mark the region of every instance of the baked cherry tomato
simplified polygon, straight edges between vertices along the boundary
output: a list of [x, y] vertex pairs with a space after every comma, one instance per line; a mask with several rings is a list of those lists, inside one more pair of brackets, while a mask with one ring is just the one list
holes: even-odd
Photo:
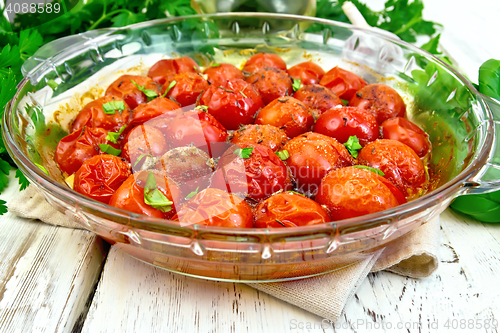
[[170, 147], [178, 147], [190, 145], [206, 150], [209, 155], [213, 157], [219, 157], [228, 146], [215, 144], [226, 142], [228, 134], [225, 128], [210, 114], [203, 111], [193, 110], [182, 115], [174, 119], [170, 124], [165, 133], [165, 136]]
[[[81, 129], [86, 126], [103, 128], [107, 130], [116, 132], [119, 131], [122, 126], [127, 125], [130, 121], [132, 114], [128, 106], [123, 99], [108, 95], [91, 102], [84, 106], [82, 110], [78, 114], [70, 126], [70, 131], [73, 132]], [[120, 109], [113, 110], [109, 108], [118, 106]], [[106, 111], [102, 108], [105, 103], [106, 105]], [[120, 110], [121, 106], [124, 109]]]
[[338, 67], [334, 67], [324, 75], [319, 84], [331, 89], [338, 97], [345, 100], [349, 100], [353, 97], [355, 93], [367, 84], [362, 78], [353, 73]]
[[260, 95], [256, 89], [250, 84], [242, 80], [236, 79], [236, 80], [224, 82], [219, 85], [213, 85], [201, 95], [197, 105], [203, 105], [208, 106], [208, 112], [213, 116], [228, 130], [236, 130], [241, 125], [250, 124], [254, 122], [254, 115], [264, 106]]
[[[156, 171], [145, 170], [133, 174], [127, 178], [123, 184], [119, 187], [110, 199], [109, 205], [135, 213], [163, 219], [170, 219], [175, 215], [177, 206], [180, 198], [178, 187], [174, 181]], [[152, 205], [147, 204], [145, 200], [146, 195], [145, 192], [146, 183], [150, 174], [154, 176], [156, 185], [154, 189], [149, 190], [148, 202]], [[157, 189], [160, 193], [155, 192]]]
[[109, 142], [106, 138], [108, 131], [101, 128], [84, 127], [83, 129], [75, 131], [60, 140], [56, 148], [55, 159], [61, 170], [69, 175], [73, 174], [80, 168], [84, 161], [92, 157], [101, 153], [99, 146], [99, 144], [106, 144], [118, 149], [118, 146]]
[[182, 205], [173, 219], [179, 221], [183, 225], [197, 224], [220, 227], [253, 228], [253, 217], [251, 207], [242, 199], [236, 196], [221, 190], [212, 188], [207, 188], [196, 195], [186, 203]]
[[404, 117], [406, 109], [405, 103], [397, 91], [390, 87], [384, 84], [370, 84], [357, 91], [355, 95], [351, 99], [349, 103], [350, 106], [356, 106], [370, 111], [375, 117], [378, 123], [380, 124], [386, 120], [395, 117]]
[[319, 83], [325, 72], [320, 66], [310, 61], [304, 62], [296, 65], [288, 69], [287, 71], [289, 75], [292, 79], [301, 80], [301, 85], [310, 85]]
[[282, 70], [286, 70], [287, 66], [283, 59], [279, 56], [275, 54], [267, 53], [257, 53], [249, 58], [246, 62], [242, 70], [244, 72], [251, 74], [263, 68], [269, 67], [273, 67]]
[[277, 98], [291, 95], [293, 91], [291, 79], [286, 72], [275, 68], [264, 68], [259, 70], [247, 78], [246, 81], [254, 86], [259, 92], [265, 105], [266, 105]]
[[408, 120], [400, 117], [394, 117], [396, 118], [389, 119], [383, 122], [381, 126], [384, 140], [385, 139], [397, 140], [405, 144], [414, 150], [417, 154], [421, 158], [428, 154], [431, 146], [428, 136], [420, 127]]
[[385, 175], [384, 177], [390, 181], [404, 194], [406, 198], [411, 198], [419, 196], [422, 192], [426, 183], [426, 175], [424, 166], [421, 160], [415, 152], [408, 146], [398, 141], [385, 139], [379, 139], [368, 144], [359, 152], [358, 159], [359, 163], [371, 167], [381, 170]]
[[219, 64], [214, 64], [206, 69], [203, 73], [207, 75], [207, 80], [210, 84], [217, 85], [227, 81], [238, 79], [244, 79], [243, 73], [236, 66], [226, 63]]
[[187, 106], [195, 104], [199, 95], [209, 88], [209, 84], [200, 73], [185, 72], [175, 75], [171, 80], [167, 80], [161, 91], [162, 97], [168, 89], [168, 91], [165, 96], [172, 99], [182, 106]]
[[179, 147], [170, 150], [162, 156], [160, 160], [156, 163], [155, 168], [177, 183], [180, 188], [183, 198], [195, 191], [199, 192], [209, 186], [210, 179], [214, 169], [213, 162], [208, 154], [204, 151], [195, 147]]
[[156, 83], [148, 77], [132, 75], [123, 75], [108, 86], [105, 95], [110, 95], [123, 99], [132, 110], [136, 108], [139, 104], [148, 102], [148, 98], [145, 93], [138, 88], [138, 86], [143, 88], [146, 90], [150, 90], [157, 95], [159, 94], [159, 89]]
[[311, 111], [316, 110], [317, 114], [321, 115], [323, 113], [337, 106], [343, 106], [341, 99], [331, 90], [327, 88], [320, 85], [312, 84], [314, 85], [307, 85], [302, 87], [296, 91], [293, 97], [299, 100], [307, 106]]
[[132, 129], [126, 136], [121, 154], [121, 156], [132, 164], [132, 168], [134, 172], [140, 170], [147, 156], [156, 157], [163, 155], [168, 149], [167, 143], [164, 137], [160, 131], [148, 125], [139, 125]]
[[74, 181], [74, 190], [86, 196], [104, 203], [109, 203], [111, 197], [121, 185], [131, 174], [131, 172], [128, 164], [117, 157], [112, 155], [96, 155], [84, 161], [82, 165], [75, 174]]
[[222, 156], [217, 166], [217, 169], [213, 177], [211, 187], [218, 188], [234, 194], [241, 194], [252, 200], [257, 202], [269, 196], [278, 191], [291, 189], [291, 180], [286, 167], [279, 157], [269, 148], [263, 145], [248, 143], [241, 143], [228, 149]]
[[317, 195], [315, 201], [322, 205], [325, 205], [329, 211], [331, 219], [335, 221], [361, 216], [381, 211], [395, 207], [406, 202], [403, 196], [398, 189], [383, 177], [371, 171], [354, 167], [348, 167], [334, 170], [324, 177], [322, 181]]
[[369, 111], [355, 107], [341, 107], [331, 109], [321, 115], [314, 126], [314, 132], [320, 133], [334, 138], [342, 143], [346, 143], [350, 136], [355, 136], [359, 139], [359, 143], [363, 146], [379, 137], [379, 129], [375, 118]]
[[291, 227], [311, 225], [326, 223], [330, 221], [329, 217], [323, 208], [316, 202], [300, 194], [291, 192], [284, 192], [273, 195], [259, 204], [254, 211], [255, 217], [254, 227], [259, 228], [270, 228]]
[[292, 97], [280, 97], [270, 103], [259, 112], [255, 120], [255, 124], [264, 125], [272, 125], [281, 129], [284, 130], [288, 137], [291, 138], [311, 130], [314, 123], [314, 118], [312, 114], [304, 104], [298, 100]]
[[[180, 105], [171, 100], [167, 98], [158, 97], [147, 103], [141, 104], [134, 110], [131, 123], [130, 122], [129, 129], [143, 124], [148, 121], [155, 119], [160, 116], [164, 119], [172, 119], [177, 116], [180, 112]], [[148, 123], [148, 125], [153, 126], [152, 124]]]
[[339, 143], [336, 139], [317, 133], [309, 132], [291, 139], [284, 147], [290, 156], [286, 161], [294, 178], [297, 182], [298, 188], [301, 192], [314, 195], [323, 177], [329, 172], [334, 169], [350, 166], [355, 162], [343, 144]]
[[147, 76], [160, 85], [164, 85], [166, 81], [169, 81], [174, 75], [186, 72], [191, 72], [195, 73], [199, 72], [199, 68], [196, 62], [192, 58], [188, 57], [182, 57], [175, 59], [163, 59], [155, 63], [149, 70]]
[[232, 137], [231, 142], [235, 144], [242, 143], [252, 143], [261, 144], [270, 148], [275, 152], [281, 150], [284, 145], [288, 140], [286, 133], [282, 130], [274, 126], [270, 125], [244, 125], [234, 132]]

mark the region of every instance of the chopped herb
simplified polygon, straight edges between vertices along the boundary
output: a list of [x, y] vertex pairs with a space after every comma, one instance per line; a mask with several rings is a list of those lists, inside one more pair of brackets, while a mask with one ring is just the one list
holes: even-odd
[[54, 90], [57, 88], [58, 84], [57, 82], [56, 82], [52, 79], [51, 79], [47, 81], [47, 85]]
[[105, 103], [102, 106], [105, 114], [115, 114], [115, 111], [118, 110], [120, 115], [125, 108], [125, 105], [123, 101], [112, 101]]
[[296, 91], [300, 89], [301, 87], [301, 80], [299, 79], [293, 79], [293, 83], [292, 87], [294, 91]]
[[207, 112], [208, 108], [208, 106], [204, 105], [199, 105], [194, 108], [196, 110], [200, 110], [204, 112]]
[[193, 66], [193, 68], [195, 71], [199, 71], [199, 67], [195, 66]]
[[274, 220], [284, 227], [286, 227], [286, 225], [284, 223], [277, 219]]
[[287, 191], [285, 192], [292, 193], [303, 196], [303, 197], [307, 197], [305, 195], [295, 191]]
[[173, 203], [157, 188], [156, 179], [153, 173], [149, 171], [144, 190], [144, 202], [148, 205], [154, 208], [163, 212], [167, 212], [171, 211]]
[[49, 173], [47, 169], [43, 166], [37, 163], [34, 163], [37, 167], [41, 169], [45, 174], [49, 175]]
[[218, 67], [222, 64], [218, 63], [214, 63], [210, 66], [213, 67]]
[[287, 160], [290, 156], [287, 150], [281, 150], [283, 151], [279, 151], [275, 152], [275, 153], [280, 159], [284, 161], [285, 160]]
[[261, 141], [260, 139], [257, 143], [259, 144], [263, 142], [262, 138]]
[[246, 130], [246, 126], [245, 126], [241, 124], [240, 125], [237, 131], [237, 132], [241, 132], [245, 130]]
[[348, 119], [345, 117], [343, 117], [344, 123], [344, 127], [347, 126]]
[[362, 147], [359, 143], [359, 141], [357, 137], [355, 136], [350, 136], [348, 140], [344, 145], [352, 156], [355, 158], [359, 157], [358, 156], [358, 149], [359, 151]]
[[188, 200], [195, 196], [198, 192], [199, 188], [199, 185], [196, 189], [188, 194], [185, 199]]
[[349, 104], [349, 101], [347, 100], [341, 99], [342, 103], [346, 106], [350, 105]]
[[162, 95], [161, 97], [165, 97], [168, 93], [176, 84], [177, 83], [176, 80], [173, 80], [169, 85], [165, 91]]
[[242, 92], [244, 91], [239, 91], [241, 95], [245, 98], [247, 98], [247, 96]]
[[158, 93], [153, 90], [147, 89], [145, 89], [145, 84], [144, 86], [140, 86], [133, 80], [130, 81], [139, 89], [139, 90], [145, 94], [148, 99], [149, 100], [153, 99], [157, 97], [158, 97]]
[[234, 155], [238, 155], [238, 157], [245, 159], [247, 159], [252, 155], [253, 147], [249, 147], [247, 148], [242, 148], [244, 149], [239, 148], [234, 151], [233, 153]]
[[221, 86], [219, 86], [219, 88], [227, 92], [234, 93], [234, 91], [232, 90], [227, 89]]
[[285, 103], [289, 100], [286, 98], [278, 98], [277, 100], [282, 103]]
[[150, 154], [141, 154], [137, 159], [134, 164], [133, 167], [136, 167], [137, 165], [144, 157], [149, 156], [152, 158], [153, 156]]
[[105, 144], [99, 144], [99, 147], [102, 152], [112, 155], [117, 156], [121, 154], [121, 150], [119, 149], [117, 149], [109, 145]]
[[356, 92], [356, 96], [359, 98], [363, 98], [363, 94], [359, 92]]
[[382, 176], [386, 175], [380, 170], [376, 168], [371, 167], [363, 165], [355, 165], [354, 167], [362, 169], [365, 169], [375, 173], [381, 176]]
[[126, 127], [126, 125], [125, 125], [121, 127], [118, 132], [113, 132], [109, 131], [106, 137], [106, 141], [107, 140], [115, 144], [119, 143], [117, 141], [120, 136], [123, 132]]

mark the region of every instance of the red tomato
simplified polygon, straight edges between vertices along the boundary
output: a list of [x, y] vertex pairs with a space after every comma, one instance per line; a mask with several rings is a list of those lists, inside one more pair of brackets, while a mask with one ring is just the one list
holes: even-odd
[[318, 133], [309, 132], [298, 136], [289, 141], [284, 147], [290, 156], [286, 161], [294, 178], [297, 182], [298, 188], [302, 193], [315, 194], [322, 178], [331, 170], [353, 165], [354, 161], [345, 147], [335, 139]]
[[[161, 116], [163, 118], [168, 119], [172, 119], [180, 113], [180, 105], [167, 98], [158, 97], [147, 103], [141, 104], [134, 110], [132, 120], [129, 126], [131, 128], [144, 124], [146, 122], [154, 119]], [[153, 126], [149, 122], [148, 125]]]
[[268, 67], [272, 67], [277, 68], [281, 70], [286, 70], [287, 66], [281, 57], [275, 54], [267, 53], [257, 53], [249, 58], [246, 62], [242, 70], [244, 72], [251, 74], [263, 68]]
[[164, 85], [166, 81], [171, 80], [173, 76], [180, 73], [191, 72], [195, 73], [199, 72], [199, 68], [196, 62], [192, 58], [188, 57], [183, 57], [175, 59], [163, 59], [154, 64], [149, 70], [147, 76], [160, 85]]
[[291, 79], [286, 72], [275, 68], [263, 68], [253, 74], [246, 79], [247, 82], [252, 84], [259, 92], [265, 105], [266, 105], [277, 98], [291, 95], [293, 91]]
[[421, 159], [430, 152], [430, 147], [431, 145], [427, 135], [420, 127], [406, 119], [400, 117], [396, 117], [385, 121], [381, 124], [383, 137], [385, 139], [397, 140], [405, 144], [414, 150]]
[[367, 170], [354, 167], [349, 167], [334, 170], [324, 177], [322, 181], [317, 195], [315, 199], [319, 204], [326, 206], [329, 211], [331, 219], [335, 221], [366, 215], [395, 207], [406, 202], [402, 194], [389, 182], [381, 176], [373, 172]]
[[241, 125], [250, 124], [254, 122], [254, 116], [259, 109], [263, 107], [263, 103], [260, 95], [256, 89], [250, 84], [242, 80], [236, 79], [236, 80], [224, 82], [218, 86], [213, 85], [201, 95], [197, 105], [203, 105], [208, 106], [208, 112], [213, 116], [228, 130], [236, 130]]
[[[73, 132], [81, 129], [86, 126], [93, 127], [98, 127], [115, 132], [119, 131], [122, 126], [127, 125], [130, 121], [132, 114], [128, 106], [123, 99], [108, 95], [91, 102], [84, 106], [72, 123], [70, 127], [70, 131]], [[122, 102], [124, 105], [124, 110], [115, 110], [113, 114], [108, 114], [104, 112], [103, 105], [110, 102]]]
[[207, 151], [213, 157], [218, 157], [228, 147], [224, 145], [219, 145], [215, 144], [226, 142], [228, 134], [225, 128], [210, 114], [206, 112], [194, 110], [186, 113], [174, 119], [170, 124], [165, 133], [168, 144], [172, 147], [178, 147], [190, 145], [192, 144], [197, 147]]
[[408, 146], [398, 141], [385, 139], [379, 139], [368, 144], [359, 152], [358, 161], [362, 164], [381, 170], [385, 175], [384, 177], [390, 181], [408, 198], [412, 198], [420, 195], [424, 189], [426, 182], [426, 174], [424, 166], [421, 160], [415, 152]]
[[207, 79], [209, 83], [215, 85], [219, 85], [227, 81], [238, 79], [245, 79], [242, 73], [236, 66], [226, 63], [222, 63], [220, 64], [215, 64], [207, 68], [203, 73], [207, 75]]
[[331, 90], [323, 86], [314, 84], [315, 85], [307, 85], [302, 87], [294, 93], [293, 97], [299, 100], [307, 106], [311, 110], [317, 110], [317, 114], [321, 114], [337, 106], [343, 106], [341, 99]]
[[379, 134], [379, 129], [375, 118], [369, 111], [355, 107], [341, 107], [331, 109], [320, 116], [314, 127], [314, 132], [320, 133], [334, 138], [342, 143], [346, 143], [350, 136], [356, 136], [362, 146], [378, 138]]
[[405, 103], [397, 91], [390, 87], [384, 84], [370, 84], [357, 91], [355, 95], [351, 99], [349, 105], [352, 106], [356, 106], [370, 111], [375, 117], [378, 123], [380, 124], [386, 120], [395, 117], [404, 117], [406, 109]]
[[349, 100], [353, 97], [356, 92], [367, 84], [362, 78], [351, 72], [342, 69], [338, 67], [334, 67], [324, 75], [319, 84], [331, 89], [338, 97], [345, 100]]
[[[155, 171], [145, 170], [129, 176], [126, 180], [116, 191], [110, 199], [109, 205], [135, 213], [163, 219], [170, 219], [176, 214], [176, 205], [179, 201], [180, 196], [178, 187], [175, 182]], [[166, 210], [170, 207], [170, 211], [164, 212], [149, 205], [145, 201], [144, 187], [149, 173], [154, 175], [156, 182], [156, 189], [160, 191], [172, 204], [168, 206], [165, 206]]]
[[[201, 94], [209, 88], [208, 82], [204, 79], [202, 75], [198, 73], [185, 72], [176, 75], [171, 79], [166, 81], [161, 93], [163, 97], [168, 88], [168, 92], [165, 96], [173, 99], [182, 106], [187, 106], [195, 104], [199, 95]], [[175, 85], [169, 89], [170, 85], [175, 81]]]
[[73, 174], [80, 168], [84, 161], [100, 153], [99, 144], [107, 144], [117, 148], [118, 146], [107, 141], [106, 137], [108, 133], [105, 129], [99, 128], [84, 127], [83, 129], [77, 130], [60, 140], [56, 148], [55, 159], [61, 170], [69, 175]]
[[325, 72], [320, 66], [310, 61], [306, 62], [303, 62], [292, 67], [287, 70], [288, 73], [292, 79], [301, 80], [301, 85], [310, 85], [319, 83]]
[[178, 221], [183, 225], [197, 224], [220, 227], [253, 228], [253, 216], [251, 208], [244, 200], [236, 196], [221, 190], [212, 188], [207, 188], [196, 195], [186, 203], [182, 205], [174, 219]]
[[[291, 189], [291, 180], [289, 176], [287, 168], [277, 155], [269, 148], [263, 145], [248, 143], [241, 143], [229, 149], [223, 154], [217, 166], [217, 170], [213, 177], [211, 187], [222, 189], [235, 194], [239, 193], [255, 201], [259, 201], [267, 197], [280, 190], [287, 190]], [[243, 155], [238, 155], [236, 149], [241, 150]]]
[[140, 87], [144, 87], [144, 89], [153, 91], [157, 94], [159, 94], [159, 89], [157, 85], [154, 81], [147, 77], [132, 75], [122, 75], [109, 86], [108, 87], [104, 95], [109, 95], [117, 97], [123, 99], [132, 110], [136, 108], [139, 104], [144, 103], [148, 101], [148, 97], [131, 81], [133, 81]]
[[270, 148], [274, 151], [280, 151], [284, 145], [288, 140], [286, 133], [282, 130], [274, 126], [270, 125], [246, 125], [241, 127], [233, 133], [233, 138], [232, 136], [231, 142], [235, 144], [242, 143], [252, 143], [261, 144]]
[[314, 123], [314, 118], [312, 114], [302, 102], [292, 97], [280, 97], [270, 103], [258, 113], [254, 124], [265, 125], [272, 125], [284, 130], [288, 137], [291, 138], [311, 130]]
[[121, 156], [132, 164], [132, 169], [135, 171], [141, 170], [142, 164], [146, 161], [145, 156], [156, 157], [163, 155], [168, 149], [167, 143], [164, 137], [160, 131], [148, 125], [139, 125], [131, 130], [128, 134], [124, 142]]
[[109, 203], [111, 197], [121, 185], [131, 174], [130, 168], [128, 164], [117, 157], [112, 155], [96, 155], [84, 161], [82, 165], [75, 174], [74, 181], [74, 190], [86, 196], [104, 203]]
[[255, 216], [255, 228], [270, 228], [291, 227], [311, 225], [326, 223], [331, 220], [323, 208], [316, 202], [302, 195], [291, 192], [285, 192], [276, 194], [261, 202], [256, 208], [254, 212]]

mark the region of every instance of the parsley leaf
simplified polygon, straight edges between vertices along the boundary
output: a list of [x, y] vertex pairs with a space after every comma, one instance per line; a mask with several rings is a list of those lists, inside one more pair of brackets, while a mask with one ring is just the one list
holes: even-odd
[[293, 79], [293, 83], [292, 87], [294, 91], [296, 91], [300, 89], [301, 87], [301, 80], [299, 79]]
[[155, 98], [159, 95], [154, 91], [155, 90], [145, 89], [145, 85], [141, 86], [140, 86], [133, 80], [130, 81], [139, 89], [139, 90], [145, 94], [149, 101], [150, 100]]
[[290, 156], [287, 150], [281, 150], [283, 151], [278, 151], [274, 153], [283, 161], [289, 158]]
[[386, 175], [380, 170], [376, 168], [371, 167], [363, 165], [354, 165], [354, 167], [361, 169], [365, 169], [375, 173], [381, 176], [382, 176]]
[[176, 84], [177, 83], [176, 80], [173, 80], [169, 85], [165, 91], [162, 95], [161, 97], [165, 97], [168, 93]]
[[0, 160], [0, 192], [4, 190], [7, 186], [9, 182], [9, 178], [8, 177], [11, 167], [9, 163], [1, 159]]
[[0, 215], [2, 215], [6, 213], [7, 213], [8, 209], [7, 211], [6, 201], [2, 200], [0, 200]]
[[157, 188], [156, 179], [153, 173], [149, 171], [144, 190], [144, 202], [148, 205], [163, 212], [167, 212], [171, 211], [173, 203]]
[[199, 188], [199, 185], [196, 189], [188, 194], [185, 199], [188, 200], [195, 196], [198, 192]]
[[119, 143], [116, 141], [118, 140], [120, 136], [123, 132], [126, 127], [126, 125], [125, 125], [121, 127], [118, 132], [113, 132], [109, 131], [106, 137], [106, 141], [107, 140], [115, 144]]
[[232, 153], [237, 156], [244, 159], [248, 159], [252, 154], [253, 149], [254, 149], [253, 147], [250, 147], [246, 148], [242, 148], [244, 149], [238, 148]]
[[358, 149], [359, 151], [362, 147], [359, 143], [359, 141], [357, 137], [355, 136], [350, 136], [348, 140], [344, 145], [352, 156], [355, 158], [359, 157], [358, 156]]
[[21, 171], [20, 169], [17, 169], [15, 175], [16, 179], [17, 177], [19, 182], [20, 187], [19, 190], [21, 191], [25, 189], [29, 186], [30, 182], [29, 181]]
[[115, 111], [118, 110], [120, 114], [125, 109], [125, 105], [123, 101], [112, 101], [105, 103], [102, 105], [104, 113], [109, 114], [115, 114]]
[[121, 154], [121, 150], [119, 149], [117, 149], [109, 145], [105, 144], [99, 144], [99, 148], [100, 148], [102, 152], [106, 153], [111, 155], [118, 156]]

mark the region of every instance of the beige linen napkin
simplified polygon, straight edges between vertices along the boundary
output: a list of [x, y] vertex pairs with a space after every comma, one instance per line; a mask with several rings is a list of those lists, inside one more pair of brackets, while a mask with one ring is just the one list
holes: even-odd
[[[369, 273], [384, 270], [415, 278], [429, 277], [438, 267], [438, 253], [440, 242], [440, 229], [439, 216], [388, 244], [386, 248], [378, 251], [366, 259], [345, 268], [324, 275], [298, 280], [283, 282], [247, 284], [252, 287], [334, 322], [338, 320], [346, 304]], [[46, 223], [73, 228], [84, 228], [73, 219], [55, 210], [36, 190], [34, 186], [30, 186], [25, 190], [21, 192], [7, 204], [10, 212], [24, 218], [38, 219]]]

